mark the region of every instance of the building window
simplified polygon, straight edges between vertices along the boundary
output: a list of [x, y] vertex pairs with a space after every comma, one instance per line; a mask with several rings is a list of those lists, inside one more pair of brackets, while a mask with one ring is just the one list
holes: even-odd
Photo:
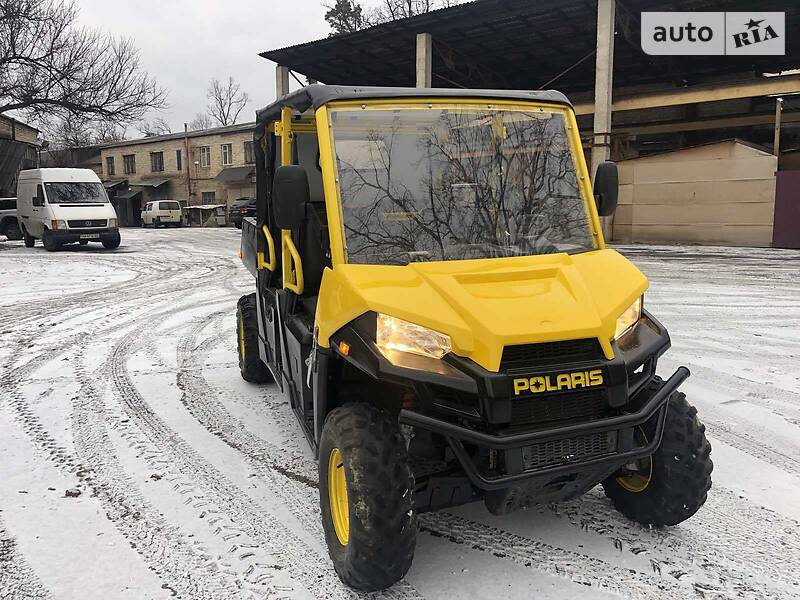
[[124, 169], [124, 174], [135, 174], [136, 170], [135, 155], [131, 154], [132, 155], [123, 155]]
[[232, 149], [232, 144], [221, 144], [221, 150], [222, 166], [228, 166], [233, 164]]
[[202, 200], [203, 204], [213, 204], [215, 201], [215, 194], [214, 190], [209, 192], [202, 192]]
[[151, 172], [163, 172], [164, 170], [163, 152], [150, 152]]
[[200, 167], [211, 167], [211, 150], [210, 146], [199, 146], [200, 154]]
[[114, 158], [113, 156], [109, 156], [107, 157], [106, 158], [106, 164], [107, 176], [114, 176], [115, 174], [115, 165]]
[[255, 160], [254, 141], [244, 141], [245, 163], [247, 164], [255, 164]]
[[182, 171], [182, 152], [179, 148], [176, 151], [176, 169], [178, 172]]

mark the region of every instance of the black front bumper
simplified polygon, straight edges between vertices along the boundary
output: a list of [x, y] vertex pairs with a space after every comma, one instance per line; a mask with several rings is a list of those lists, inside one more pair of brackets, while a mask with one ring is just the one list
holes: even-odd
[[97, 242], [110, 241], [119, 236], [119, 229], [115, 227], [107, 227], [103, 228], [69, 229], [50, 230], [56, 242], [61, 243], [70, 243], [83, 240], [93, 242]]
[[[690, 374], [687, 368], [679, 367], [677, 371], [656, 390], [645, 390], [633, 400], [642, 403], [637, 410], [605, 419], [561, 426], [516, 434], [498, 435], [483, 432], [408, 410], [401, 410], [400, 421], [444, 436], [473, 484], [484, 490], [502, 489], [535, 476], [554, 476], [581, 468], [621, 465], [652, 454], [661, 442], [669, 397]], [[613, 451], [591, 458], [565, 462], [536, 469], [489, 477], [481, 473], [474, 463], [463, 443], [470, 443], [480, 447], [521, 454], [524, 448], [554, 440], [571, 439], [600, 432], [613, 433], [615, 444]], [[655, 433], [645, 445], [638, 446], [633, 443], [632, 430], [655, 419]], [[505, 461], [514, 463], [521, 464], [521, 461]]]

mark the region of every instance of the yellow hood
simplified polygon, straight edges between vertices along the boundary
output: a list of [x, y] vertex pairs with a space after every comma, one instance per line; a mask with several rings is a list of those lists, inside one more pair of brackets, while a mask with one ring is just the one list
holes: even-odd
[[599, 339], [608, 358], [613, 357], [609, 341], [613, 335], [617, 318], [648, 286], [647, 279], [636, 267], [616, 251], [605, 249], [576, 255], [558, 254], [498, 259], [420, 263], [412, 263], [406, 266], [386, 266], [346, 264], [325, 272], [316, 316], [319, 344], [326, 347], [332, 334], [353, 319], [370, 310], [394, 316], [449, 335], [452, 340], [454, 353], [471, 359], [490, 371], [498, 371], [504, 346], [531, 343], [595, 337]]

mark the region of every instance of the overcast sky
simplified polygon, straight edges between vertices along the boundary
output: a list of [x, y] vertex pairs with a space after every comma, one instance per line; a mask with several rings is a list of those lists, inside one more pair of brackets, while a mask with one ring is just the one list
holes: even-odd
[[[85, 25], [102, 28], [110, 33], [133, 38], [140, 49], [143, 66], [169, 91], [169, 108], [162, 113], [174, 132], [183, 130], [183, 124], [205, 109], [207, 84], [212, 77], [222, 80], [231, 75], [251, 97], [250, 104], [241, 115], [240, 122], [253, 120], [255, 110], [273, 101], [275, 85], [274, 63], [258, 56], [259, 52], [326, 37], [330, 30], [324, 19], [325, 10], [318, 0], [138, 0], [129, 3], [111, 2], [107, 0], [78, 0], [81, 11], [80, 22]], [[131, 126], [128, 131], [129, 135], [138, 135]], [[292, 79], [292, 89], [300, 86]]]

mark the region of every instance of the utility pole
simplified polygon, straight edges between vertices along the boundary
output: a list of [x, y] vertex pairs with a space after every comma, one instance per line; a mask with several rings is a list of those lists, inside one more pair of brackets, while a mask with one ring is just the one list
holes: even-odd
[[184, 122], [184, 150], [185, 154], [184, 163], [186, 166], [186, 175], [187, 197], [187, 205], [191, 202], [192, 193], [191, 178], [191, 174], [189, 165], [190, 159], [189, 151], [188, 132], [188, 124]]

